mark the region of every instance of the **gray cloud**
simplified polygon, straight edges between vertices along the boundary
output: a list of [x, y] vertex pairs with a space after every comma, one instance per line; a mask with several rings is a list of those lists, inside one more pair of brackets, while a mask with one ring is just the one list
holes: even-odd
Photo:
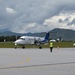
[[[20, 28], [28, 27], [26, 26], [31, 23], [36, 23], [36, 27], [38, 26], [40, 27], [37, 28], [41, 27], [39, 26], [40, 24], [42, 27], [41, 26], [42, 29], [39, 31], [43, 31], [43, 23], [44, 23], [45, 19], [47, 19], [53, 16], [58, 14], [63, 11], [66, 12], [66, 11], [70, 11], [75, 10], [75, 0], [0, 0], [0, 24], [2, 28], [0, 28], [0, 29], [5, 28], [3, 29], [8, 29], [16, 32], [20, 31]], [[31, 30], [30, 28], [24, 29], [23, 28], [23, 32], [30, 30], [33, 31], [33, 28], [35, 28], [35, 27], [31, 27]], [[14, 10], [12, 11], [11, 12], [11, 13], [7, 12], [6, 9], [9, 8]], [[70, 18], [66, 18], [65, 21], [68, 21], [69, 19]], [[63, 22], [60, 18], [59, 22]], [[13, 13], [14, 11], [17, 13]], [[10, 27], [11, 25], [11, 29]], [[37, 30], [36, 31], [37, 33]]]
[[65, 21], [69, 21], [70, 16], [69, 18], [68, 16], [65, 20]]
[[75, 26], [75, 18], [69, 23], [68, 24], [68, 25], [72, 25], [73, 23]]
[[64, 20], [60, 19], [57, 21], [60, 23], [64, 23], [69, 21], [70, 17], [65, 18]]
[[64, 21], [61, 19], [59, 19], [58, 22], [61, 23]]

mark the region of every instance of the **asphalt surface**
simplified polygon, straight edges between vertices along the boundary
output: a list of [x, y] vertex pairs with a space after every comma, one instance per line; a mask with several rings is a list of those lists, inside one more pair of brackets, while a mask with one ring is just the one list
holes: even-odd
[[54, 48], [52, 54], [49, 49], [49, 48], [38, 49], [36, 48], [23, 49], [19, 48], [16, 49], [12, 48], [0, 48], [0, 75], [75, 75], [75, 48]]

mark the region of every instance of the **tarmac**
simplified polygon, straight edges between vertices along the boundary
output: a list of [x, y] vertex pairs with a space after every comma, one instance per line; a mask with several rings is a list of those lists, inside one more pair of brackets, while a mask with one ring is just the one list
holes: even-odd
[[44, 48], [40, 49], [36, 48], [28, 48], [24, 49], [18, 48], [17, 49], [11, 48], [0, 48], [0, 75], [75, 75], [75, 48], [54, 48], [52, 54], [49, 49], [50, 48]]

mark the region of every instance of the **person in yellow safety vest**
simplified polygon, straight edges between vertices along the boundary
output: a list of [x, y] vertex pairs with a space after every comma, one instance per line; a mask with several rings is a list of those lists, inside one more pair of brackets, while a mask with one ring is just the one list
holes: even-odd
[[53, 42], [51, 40], [50, 45], [50, 52], [52, 52], [53, 48]]

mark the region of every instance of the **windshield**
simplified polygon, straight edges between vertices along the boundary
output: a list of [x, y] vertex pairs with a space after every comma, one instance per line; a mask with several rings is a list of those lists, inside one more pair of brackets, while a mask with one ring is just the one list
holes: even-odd
[[25, 40], [25, 38], [21, 38], [19, 39]]

